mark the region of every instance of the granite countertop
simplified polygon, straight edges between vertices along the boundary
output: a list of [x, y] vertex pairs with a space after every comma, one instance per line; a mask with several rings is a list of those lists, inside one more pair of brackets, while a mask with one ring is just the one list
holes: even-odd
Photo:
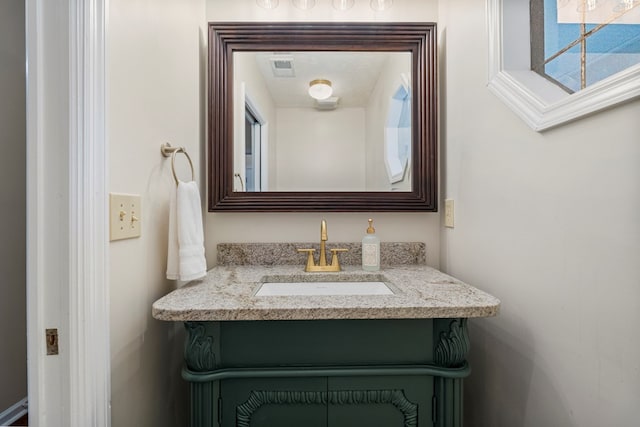
[[[213, 268], [204, 279], [192, 282], [154, 302], [152, 312], [154, 318], [167, 321], [224, 321], [259, 320], [373, 319], [448, 318], [467, 318], [496, 316], [499, 310], [500, 301], [492, 296], [426, 265], [409, 265], [383, 266], [379, 272], [365, 272], [358, 266], [346, 265], [339, 273], [304, 273], [302, 263], [298, 265], [224, 265]], [[378, 280], [388, 282], [396, 293], [392, 295], [346, 296], [254, 296], [255, 292], [266, 279], [274, 280], [274, 276], [284, 276], [293, 281], [343, 281]]]

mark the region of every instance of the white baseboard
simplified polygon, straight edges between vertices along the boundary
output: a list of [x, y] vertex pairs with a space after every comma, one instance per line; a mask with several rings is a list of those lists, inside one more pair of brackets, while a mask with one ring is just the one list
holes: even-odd
[[8, 426], [23, 416], [28, 413], [28, 402], [26, 397], [13, 405], [7, 409], [0, 413], [0, 427]]

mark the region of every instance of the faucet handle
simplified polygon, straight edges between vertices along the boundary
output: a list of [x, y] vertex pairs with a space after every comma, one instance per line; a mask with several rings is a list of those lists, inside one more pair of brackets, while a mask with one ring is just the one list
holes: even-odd
[[300, 253], [307, 252], [307, 260], [305, 270], [310, 272], [310, 268], [315, 266], [314, 257], [314, 255], [315, 249], [309, 248], [311, 249], [304, 249], [298, 249], [296, 250]]
[[345, 248], [333, 248], [331, 249], [330, 250], [332, 255], [331, 266], [336, 267], [339, 272], [340, 268], [340, 267], [338, 255], [339, 252], [346, 252], [349, 250]]

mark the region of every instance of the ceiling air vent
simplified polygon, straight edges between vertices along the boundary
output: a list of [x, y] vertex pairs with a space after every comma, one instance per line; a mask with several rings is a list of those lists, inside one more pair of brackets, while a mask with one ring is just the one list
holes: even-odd
[[340, 98], [338, 97], [330, 97], [325, 99], [319, 100], [315, 100], [315, 108], [318, 110], [332, 110], [337, 109]]
[[292, 57], [287, 55], [277, 55], [269, 58], [273, 74], [276, 77], [295, 77], [295, 72], [294, 65]]

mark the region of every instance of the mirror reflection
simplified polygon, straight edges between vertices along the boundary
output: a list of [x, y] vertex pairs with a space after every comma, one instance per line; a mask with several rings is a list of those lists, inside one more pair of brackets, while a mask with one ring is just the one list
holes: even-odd
[[282, 191], [323, 192], [357, 191], [412, 191], [411, 184], [411, 52], [240, 51], [233, 52], [234, 192]]

